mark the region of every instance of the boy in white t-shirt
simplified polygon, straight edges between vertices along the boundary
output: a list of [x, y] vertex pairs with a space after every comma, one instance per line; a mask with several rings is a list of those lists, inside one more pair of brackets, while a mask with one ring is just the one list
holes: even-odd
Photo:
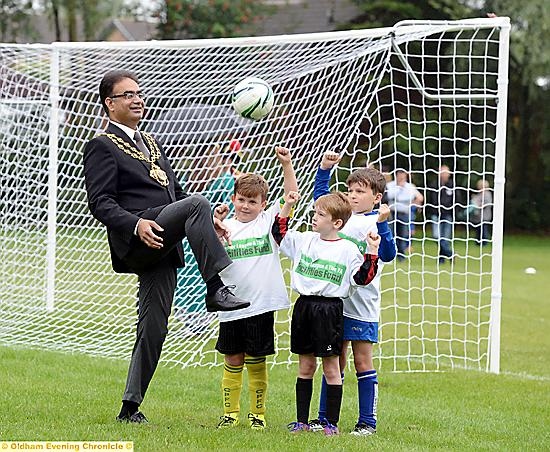
[[[341, 231], [340, 236], [348, 239], [356, 244], [359, 250], [364, 250], [367, 245], [368, 233], [376, 231], [381, 238], [378, 250], [379, 259], [377, 275], [368, 286], [354, 288], [344, 300], [344, 336], [343, 351], [340, 357], [341, 376], [343, 380], [347, 359], [348, 346], [351, 342], [358, 386], [359, 412], [358, 420], [352, 434], [359, 436], [368, 436], [376, 432], [378, 388], [377, 374], [373, 364], [373, 345], [378, 342], [378, 325], [380, 313], [380, 278], [384, 264], [393, 260], [396, 255], [396, 245], [387, 221], [391, 212], [387, 205], [381, 204], [378, 210], [374, 210], [375, 205], [380, 202], [386, 186], [386, 180], [382, 173], [375, 168], [369, 167], [353, 171], [346, 180], [348, 191], [348, 198], [352, 206], [353, 214]], [[329, 184], [332, 168], [341, 160], [338, 153], [329, 151], [324, 154], [315, 178], [314, 191], [314, 200], [329, 192]], [[323, 375], [318, 418], [310, 422], [311, 431], [322, 431], [327, 421], [327, 380]]]
[[291, 327], [291, 351], [299, 355], [299, 367], [296, 385], [296, 405], [297, 421], [289, 424], [289, 429], [293, 433], [309, 430], [309, 411], [318, 356], [321, 358], [327, 385], [326, 422], [323, 429], [327, 436], [337, 435], [342, 395], [342, 384], [338, 359], [342, 349], [343, 325], [343, 298], [347, 296], [352, 286], [369, 284], [377, 273], [378, 249], [380, 238], [374, 231], [367, 235], [368, 254], [363, 254], [354, 243], [339, 237], [338, 233], [352, 215], [352, 207], [344, 194], [336, 192], [322, 196], [315, 202], [315, 210], [312, 221], [312, 231], [300, 232], [288, 229], [288, 217], [291, 209], [299, 197], [298, 193], [290, 192], [285, 198], [285, 203], [273, 225], [272, 233], [280, 247], [280, 251], [292, 260], [291, 288], [300, 294], [294, 306]]
[[[266, 356], [274, 353], [274, 311], [289, 308], [290, 304], [281, 268], [277, 244], [271, 234], [272, 224], [281, 207], [279, 202], [265, 210], [268, 191], [268, 184], [262, 176], [255, 174], [243, 174], [236, 179], [232, 203], [234, 207], [234, 216], [223, 222], [230, 232], [231, 246], [226, 245], [226, 250], [233, 262], [220, 273], [222, 280], [239, 294], [246, 294], [251, 303], [249, 307], [238, 311], [218, 313], [220, 324], [216, 350], [225, 355], [222, 382], [223, 414], [217, 428], [229, 428], [239, 424], [240, 399], [244, 364], [247, 368], [250, 399], [250, 410], [247, 421], [252, 429], [261, 430], [265, 428], [265, 404], [267, 388], [267, 375]], [[298, 188], [290, 152], [284, 147], [275, 147], [276, 156], [283, 168], [285, 194]], [[228, 213], [228, 206], [219, 206], [215, 211], [219, 219]]]

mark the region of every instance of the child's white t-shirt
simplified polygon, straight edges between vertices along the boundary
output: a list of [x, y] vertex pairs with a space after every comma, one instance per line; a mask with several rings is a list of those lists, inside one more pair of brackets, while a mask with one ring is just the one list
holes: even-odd
[[291, 280], [292, 289], [302, 295], [316, 295], [326, 297], [338, 297], [343, 299], [349, 295], [350, 286], [355, 284], [353, 277], [365, 259], [356, 245], [349, 240], [341, 239], [331, 241], [321, 239], [319, 234], [315, 232], [300, 232], [289, 229], [281, 242], [280, 251], [293, 260]]
[[234, 262], [220, 272], [220, 276], [224, 284], [237, 286], [232, 292], [238, 297], [250, 302], [250, 306], [244, 309], [226, 312], [218, 312], [218, 319], [222, 322], [246, 318], [267, 312], [290, 308], [290, 303], [282, 272], [279, 255], [279, 248], [272, 235], [271, 230], [275, 217], [280, 211], [280, 206], [277, 202], [275, 205], [260, 213], [256, 219], [244, 224], [233, 217], [224, 221], [231, 234], [232, 247], [226, 246], [226, 251]]
[[[378, 322], [380, 317], [380, 280], [382, 272], [385, 263], [379, 259], [377, 273], [373, 280], [367, 286], [356, 286], [352, 287], [348, 297], [344, 299], [344, 316], [358, 320], [370, 322]], [[377, 225], [378, 215], [375, 211], [368, 214], [356, 214], [354, 213], [342, 229], [339, 235], [355, 243], [361, 253], [367, 253], [367, 242], [366, 237], [370, 231], [377, 233]]]

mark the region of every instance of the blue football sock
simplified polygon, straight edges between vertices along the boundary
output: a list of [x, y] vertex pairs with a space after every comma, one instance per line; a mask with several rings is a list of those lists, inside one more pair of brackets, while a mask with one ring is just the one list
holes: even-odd
[[378, 383], [376, 370], [371, 370], [369, 371], [357, 373], [358, 385], [359, 407], [359, 423], [363, 422], [376, 429], [377, 406], [378, 396]]

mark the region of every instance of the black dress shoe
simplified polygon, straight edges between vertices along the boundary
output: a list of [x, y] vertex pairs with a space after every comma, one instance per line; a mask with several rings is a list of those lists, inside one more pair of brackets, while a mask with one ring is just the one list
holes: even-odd
[[116, 418], [117, 421], [121, 422], [145, 424], [149, 422], [148, 420], [142, 412], [138, 411], [131, 415], [127, 414], [120, 416], [119, 414]]
[[206, 296], [205, 303], [208, 312], [225, 311], [231, 311], [245, 308], [250, 306], [250, 303], [235, 296], [235, 295], [230, 291], [236, 287], [234, 285], [224, 286], [217, 290], [214, 295]]

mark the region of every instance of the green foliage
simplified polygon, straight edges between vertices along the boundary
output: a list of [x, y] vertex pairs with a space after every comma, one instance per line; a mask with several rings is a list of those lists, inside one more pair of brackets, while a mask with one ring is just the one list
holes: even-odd
[[97, 34], [103, 23], [111, 14], [113, 5], [111, 1], [101, 0], [94, 1], [84, 0], [79, 0], [79, 12], [82, 18], [83, 35], [85, 41], [93, 41], [98, 39]]
[[263, 3], [251, 0], [164, 0], [158, 12], [161, 22], [158, 29], [159, 37], [163, 39], [206, 38], [219, 38], [239, 36], [243, 32], [243, 28], [249, 27], [266, 9]]
[[116, 14], [121, 8], [118, 1], [104, 0], [89, 1], [87, 0], [41, 0], [41, 5], [50, 19], [52, 27], [54, 27], [57, 41], [93, 41], [98, 39], [98, 33], [104, 21], [114, 13]]
[[466, 17], [471, 14], [471, 10], [467, 5], [468, 1], [444, 0], [422, 0], [418, 1], [414, 0], [409, 1], [389, 0], [353, 0], [362, 11], [362, 14], [353, 21], [354, 26], [358, 28], [389, 27], [402, 20], [413, 19], [452, 20]]
[[[391, 155], [397, 149], [401, 154], [396, 157], [395, 165], [412, 170], [421, 171], [431, 168], [437, 168], [441, 163], [439, 156], [456, 171], [467, 174], [472, 168], [459, 165], [471, 165], [470, 159], [455, 159], [456, 155], [468, 156], [476, 150], [471, 148], [476, 145], [461, 140], [451, 141], [454, 137], [461, 136], [462, 129], [472, 120], [482, 121], [487, 118], [469, 118], [464, 115], [476, 115], [476, 108], [467, 111], [453, 108], [453, 103], [440, 103], [423, 99], [419, 92], [400, 88], [410, 85], [410, 77], [401, 69], [402, 65], [395, 57], [395, 67], [401, 68], [392, 72], [390, 76], [392, 81], [385, 83], [388, 87], [380, 91], [378, 104], [388, 106], [381, 111], [381, 120], [386, 123], [384, 130], [384, 136], [396, 136], [393, 140], [386, 141], [383, 146], [382, 154]], [[381, 0], [374, 1], [362, 0], [353, 0], [361, 8], [362, 14], [353, 21], [354, 26], [362, 28], [392, 26], [400, 21], [410, 19], [441, 20], [455, 20], [474, 15], [467, 1], [445, 0], [403, 1]], [[488, 63], [473, 60], [467, 63], [449, 58], [443, 60], [434, 57], [438, 55], [465, 54], [470, 49], [459, 49], [460, 43], [453, 42], [450, 38], [443, 42], [427, 41], [421, 43], [412, 43], [407, 46], [408, 63], [417, 74], [424, 74], [421, 81], [427, 89], [448, 88], [467, 88], [460, 83], [475, 83], [473, 76], [464, 82], [457, 77], [447, 79], [443, 76], [437, 77], [433, 74], [452, 73], [451, 65], [469, 64], [471, 65]], [[433, 105], [434, 109], [413, 107], [424, 104]], [[457, 184], [467, 186], [467, 181], [457, 180]], [[483, 114], [483, 109], [479, 109], [479, 114]], [[476, 133], [470, 129], [468, 133]], [[475, 71], [475, 66], [469, 69]], [[485, 69], [480, 67], [480, 73]]]
[[547, 43], [550, 27], [550, 12], [547, 0], [534, 0], [527, 2], [520, 0], [487, 0], [485, 10], [494, 12], [501, 16], [510, 16], [511, 22], [509, 80], [506, 194], [506, 226], [513, 229], [550, 230], [550, 128], [548, 124], [548, 106], [550, 102], [550, 48]]
[[15, 42], [19, 36], [27, 36], [32, 35], [32, 30], [30, 26], [30, 17], [32, 10], [32, 0], [2, 0], [0, 3], [0, 42]]

